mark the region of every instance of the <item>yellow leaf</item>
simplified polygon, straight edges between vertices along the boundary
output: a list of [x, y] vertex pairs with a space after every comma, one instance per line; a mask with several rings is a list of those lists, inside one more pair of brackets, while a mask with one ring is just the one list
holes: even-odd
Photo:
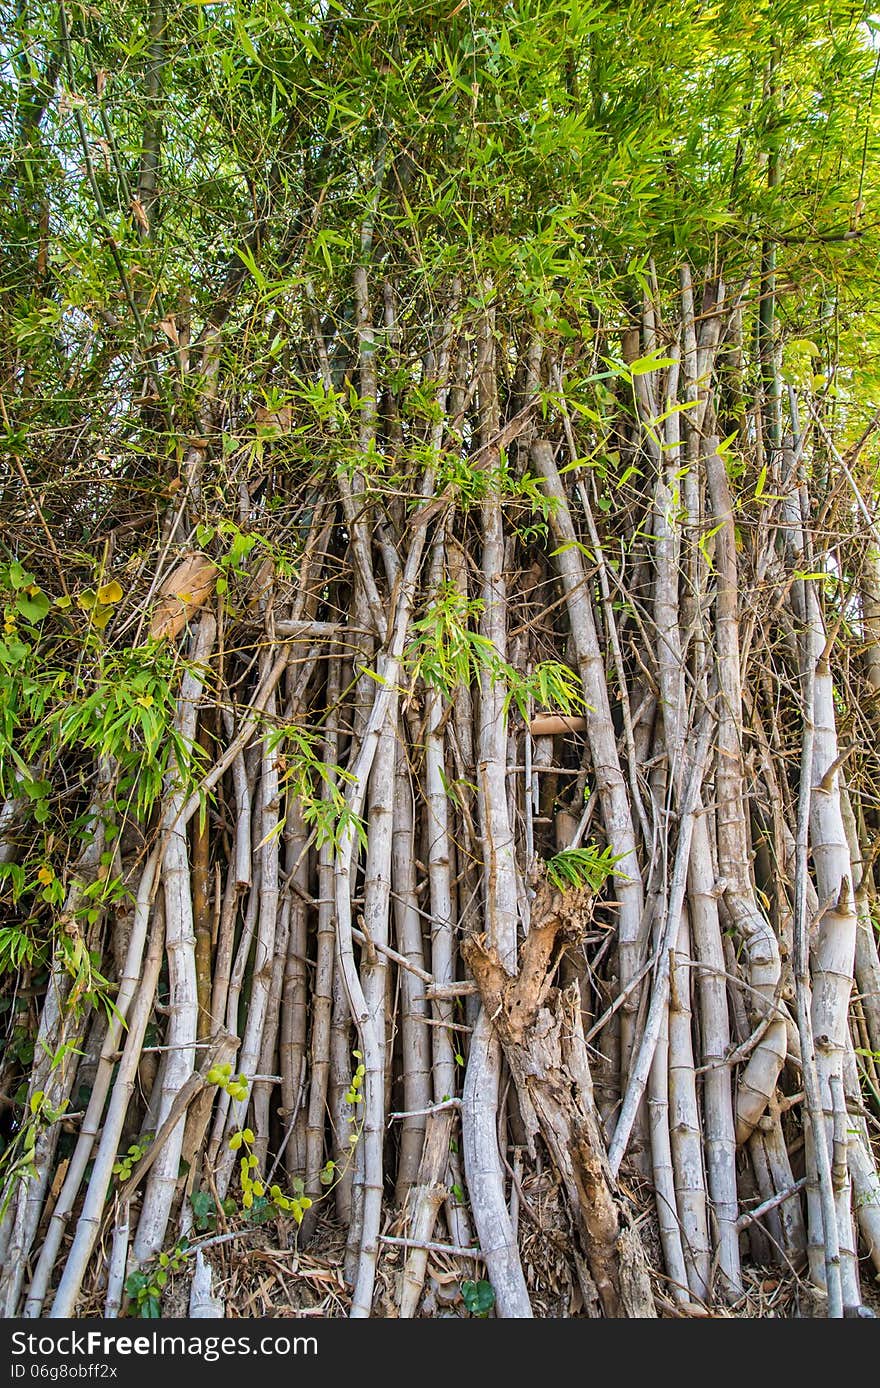
[[97, 594], [98, 601], [103, 604], [115, 604], [119, 602], [123, 596], [123, 590], [119, 583], [115, 580], [111, 581], [99, 587]]

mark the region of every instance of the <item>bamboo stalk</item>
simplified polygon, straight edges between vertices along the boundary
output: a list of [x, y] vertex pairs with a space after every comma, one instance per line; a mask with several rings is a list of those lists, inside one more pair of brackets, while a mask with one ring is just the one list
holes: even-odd
[[811, 1270], [817, 1281], [819, 1270], [816, 1246], [822, 1250], [823, 1280], [827, 1296], [829, 1318], [842, 1318], [843, 1310], [838, 1226], [834, 1203], [826, 1129], [822, 1115], [821, 1083], [815, 1048], [814, 1013], [812, 1004], [806, 900], [808, 836], [812, 817], [812, 782], [815, 751], [815, 666], [808, 646], [803, 653], [802, 676], [804, 689], [801, 775], [798, 811], [794, 938], [794, 962], [798, 1027], [800, 1038], [804, 1081], [809, 1117], [807, 1156], [807, 1185], [809, 1221], [809, 1247], [812, 1251]]
[[[239, 1072], [249, 1080], [258, 1072], [272, 981], [280, 888], [279, 803], [278, 751], [273, 742], [267, 737], [261, 748], [259, 839], [256, 847], [259, 851], [260, 875], [250, 994], [243, 1034], [237, 1061]], [[253, 1095], [251, 1091], [245, 1098], [232, 1100], [229, 1106], [224, 1135], [228, 1140], [238, 1128], [243, 1127]], [[227, 1143], [219, 1158], [215, 1173], [215, 1181], [221, 1198], [226, 1195], [236, 1155]], [[270, 719], [275, 711], [274, 691], [267, 701], [266, 710]]]
[[[165, 934], [164, 912], [157, 910], [141, 977], [141, 985], [134, 999], [128, 1023], [125, 1045], [116, 1076], [84, 1202], [77, 1222], [76, 1231], [49, 1314], [55, 1319], [73, 1316], [91, 1253], [98, 1235], [123, 1125], [135, 1082], [138, 1062], [160, 972]], [[38, 1281], [37, 1272], [32, 1280], [25, 1309], [25, 1316], [39, 1314], [47, 1289], [53, 1263], [69, 1214], [69, 1208], [59, 1199], [53, 1218], [56, 1239], [50, 1244], [51, 1229], [43, 1248], [44, 1270]]]
[[616, 1178], [623, 1158], [651, 1068], [658, 1039], [666, 1017], [669, 989], [669, 951], [680, 923], [680, 915], [684, 901], [695, 813], [708, 747], [711, 722], [707, 711], [702, 720], [702, 725], [688, 773], [679, 819], [678, 841], [666, 912], [658, 943], [658, 963], [644, 1030], [629, 1078], [608, 1155], [612, 1176]]
[[402, 1275], [399, 1302], [400, 1318], [411, 1318], [416, 1314], [424, 1283], [429, 1251], [435, 1251], [442, 1246], [430, 1244], [436, 1217], [446, 1195], [442, 1181], [447, 1165], [453, 1117], [452, 1108], [430, 1114], [417, 1180], [409, 1194], [408, 1236], [401, 1241], [409, 1250]]
[[[478, 1239], [484, 1251], [500, 1317], [530, 1318], [532, 1310], [506, 1201], [496, 1125], [499, 1097], [500, 1045], [483, 1006], [472, 1034], [463, 1092], [462, 1131], [466, 1174]], [[483, 843], [483, 921], [487, 936], [508, 972], [515, 972], [517, 953], [517, 892], [512, 831], [508, 816], [506, 788], [507, 743], [502, 690], [487, 670], [481, 671], [477, 760], [478, 809]], [[500, 497], [492, 490], [482, 504], [482, 606], [481, 633], [499, 659], [506, 658], [506, 590], [504, 582], [504, 535]], [[484, 444], [497, 434], [498, 400], [493, 368], [494, 350], [491, 315], [482, 317], [479, 334], [477, 377], [480, 383], [481, 431]]]
[[[323, 1166], [325, 1124], [330, 1068], [332, 1000], [334, 965], [333, 881], [332, 844], [328, 838], [318, 849], [318, 887], [319, 895], [314, 983], [311, 992], [311, 1032], [309, 1042], [309, 1065], [310, 1079], [305, 1138], [305, 1192], [314, 1203], [321, 1193], [320, 1173]], [[328, 773], [322, 796], [325, 804], [329, 802], [336, 775], [339, 747], [338, 719], [335, 706], [339, 696], [339, 660], [335, 657], [328, 666], [326, 697], [328, 710], [322, 755]], [[313, 1231], [317, 1216], [315, 1203], [305, 1211], [303, 1237], [308, 1238]]]
[[[285, 863], [288, 879], [284, 905], [288, 926], [280, 1004], [279, 1064], [281, 1075], [281, 1100], [286, 1125], [291, 1121], [298, 1106], [307, 1044], [307, 1000], [309, 980], [305, 961], [308, 935], [308, 913], [307, 908], [309, 873], [308, 835], [300, 806], [295, 802], [288, 805], [283, 832]], [[305, 1162], [303, 1125], [295, 1125], [285, 1151], [286, 1170], [291, 1177], [300, 1175]]]
[[427, 1015], [424, 988], [411, 966], [424, 973], [424, 952], [416, 891], [413, 792], [405, 745], [400, 743], [397, 750], [394, 828], [392, 846], [392, 876], [395, 891], [394, 908], [396, 939], [400, 951], [411, 967], [400, 972], [404, 1110], [408, 1111], [401, 1130], [397, 1173], [396, 1198], [402, 1206], [419, 1173], [426, 1128], [424, 1109], [430, 1104], [432, 1094], [431, 1037], [421, 1022]]
[[725, 979], [725, 965], [707, 816], [699, 800], [696, 806], [688, 876], [688, 901], [696, 958], [705, 967], [697, 969], [696, 984], [699, 1008], [702, 1063], [706, 1068], [703, 1081], [704, 1146], [708, 1189], [711, 1198], [718, 1269], [725, 1295], [735, 1300], [742, 1291], [737, 1219], [736, 1148], [733, 1103], [730, 1073], [723, 1063], [730, 1047], [730, 1024]]
[[[169, 815], [172, 822], [162, 867], [165, 905], [165, 932], [171, 1002], [166, 1041], [168, 1046], [157, 1121], [161, 1125], [172, 1105], [175, 1096], [193, 1070], [193, 1045], [198, 1035], [198, 1007], [193, 910], [189, 876], [189, 856], [184, 825], [174, 822], [185, 797], [179, 790], [172, 799]], [[151, 1172], [133, 1242], [132, 1257], [139, 1264], [161, 1248], [175, 1193], [184, 1131], [182, 1120], [169, 1138]], [[202, 692], [204, 675], [188, 672], [182, 684], [178, 722], [181, 739], [191, 744], [195, 739], [198, 701]], [[192, 645], [193, 666], [200, 671], [207, 665], [216, 637], [216, 621], [207, 611], [201, 617]]]
[[703, 1302], [710, 1297], [710, 1250], [707, 1206], [703, 1162], [703, 1142], [697, 1099], [691, 1026], [690, 930], [687, 913], [683, 911], [673, 958], [670, 964], [669, 1052], [669, 1114], [672, 1154], [684, 1253], [689, 1285], [694, 1296]]
[[[194, 820], [192, 836], [192, 887], [196, 982], [198, 1006], [197, 1031], [198, 1039], [205, 1040], [211, 1033], [212, 964], [211, 953], [212, 918], [210, 902], [210, 837], [207, 810], [206, 806]], [[200, 720], [198, 743], [204, 750], [210, 745], [203, 720]]]
[[[550, 522], [558, 547], [556, 558], [566, 601], [584, 694], [591, 711], [587, 713], [589, 743], [607, 836], [620, 860], [618, 939], [621, 987], [625, 989], [638, 970], [644, 900], [632, 818], [624, 777], [621, 772], [602, 658], [576, 534], [550, 443], [541, 439], [532, 446], [531, 459], [544, 480], [547, 494], [555, 503]], [[633, 1021], [639, 998], [635, 994], [625, 1003], [621, 1018], [621, 1042], [624, 1073], [628, 1074], [633, 1043]]]
[[[83, 1037], [83, 1021], [69, 1004], [74, 981], [67, 963], [66, 952], [62, 946], [53, 955], [46, 995], [38, 1026], [32, 1070], [28, 1088], [28, 1108], [36, 1101], [34, 1095], [42, 1096], [42, 1110], [60, 1113], [68, 1102], [75, 1082]], [[4, 1216], [0, 1236], [3, 1252], [3, 1270], [0, 1276], [0, 1303], [7, 1318], [17, 1313], [28, 1258], [38, 1228], [48, 1190], [59, 1134], [58, 1122], [49, 1123], [38, 1132], [32, 1152], [30, 1179], [21, 1183]], [[76, 939], [82, 929], [78, 917], [87, 887], [94, 881], [106, 843], [108, 807], [116, 770], [106, 759], [99, 760], [98, 786], [89, 811], [84, 847], [75, 866], [60, 916]]]
[[359, 1033], [364, 1061], [364, 1118], [363, 1122], [364, 1188], [363, 1226], [351, 1318], [370, 1317], [382, 1206], [382, 1136], [384, 1121], [382, 1094], [383, 1056], [373, 1016], [366, 1002], [354, 958], [351, 933], [352, 861], [356, 835], [355, 822], [362, 808], [379, 738], [387, 718], [409, 624], [413, 590], [424, 543], [424, 530], [416, 530], [408, 556], [396, 607], [390, 623], [392, 635], [389, 646], [379, 663], [380, 682], [356, 758], [350, 767], [346, 800], [349, 817], [338, 844], [334, 861], [338, 956], [352, 1017]]
[[[716, 777], [719, 870], [727, 884], [723, 899], [732, 921], [746, 942], [751, 986], [770, 1004], [777, 998], [781, 973], [778, 943], [770, 926], [758, 907], [748, 869], [750, 845], [743, 800], [743, 764], [740, 734], [743, 702], [738, 621], [739, 594], [733, 510], [724, 462], [717, 452], [718, 438], [710, 437], [703, 442], [707, 476], [717, 530], [715, 543], [718, 578], [716, 597], [716, 640], [718, 652], [719, 692], [718, 757]], [[786, 1053], [786, 1033], [783, 1021], [774, 1016], [740, 1076], [737, 1095], [737, 1142], [743, 1142], [770, 1102]]]

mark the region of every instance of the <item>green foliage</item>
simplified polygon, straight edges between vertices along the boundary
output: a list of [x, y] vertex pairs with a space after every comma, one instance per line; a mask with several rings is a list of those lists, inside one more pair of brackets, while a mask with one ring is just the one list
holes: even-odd
[[297, 1225], [301, 1224], [305, 1211], [312, 1207], [312, 1200], [304, 1194], [304, 1186], [301, 1177], [294, 1178], [291, 1183], [292, 1197], [285, 1196], [277, 1183], [267, 1188], [259, 1173], [259, 1159], [252, 1150], [255, 1138], [252, 1128], [244, 1128], [233, 1134], [228, 1145], [232, 1151], [242, 1153], [239, 1162], [239, 1178], [242, 1195], [242, 1208], [247, 1218], [263, 1223], [274, 1212], [292, 1215]]
[[[300, 1226], [306, 1211], [312, 1207], [314, 1201], [306, 1195], [302, 1177], [293, 1177], [290, 1183], [290, 1193], [286, 1195], [278, 1183], [267, 1184], [259, 1171], [259, 1159], [252, 1149], [256, 1140], [253, 1128], [244, 1127], [233, 1133], [229, 1141], [229, 1150], [240, 1154], [238, 1165], [241, 1200], [240, 1213], [247, 1222], [261, 1224], [278, 1215], [289, 1215]], [[343, 1174], [358, 1142], [360, 1128], [354, 1112], [348, 1119], [354, 1125], [349, 1141], [349, 1157], [342, 1167], [333, 1159], [328, 1159], [319, 1174], [319, 1182], [324, 1189], [321, 1200], [329, 1193]], [[353, 1055], [357, 1063], [344, 1098], [353, 1108], [363, 1100], [362, 1085], [366, 1073], [361, 1051], [354, 1050]], [[191, 1197], [195, 1219], [212, 1219], [216, 1217], [216, 1207], [202, 1195]], [[230, 1092], [231, 1066], [226, 1065], [210, 1069], [207, 1079]], [[239, 1086], [244, 1092], [236, 1092], [233, 1097], [246, 1098], [247, 1084], [242, 1075]], [[235, 1202], [227, 1200], [224, 1204], [224, 1213], [231, 1214], [236, 1212]]]
[[[0, 977], [57, 960], [75, 980], [66, 1003], [71, 1011], [98, 1006], [112, 1013], [112, 986], [103, 972], [100, 952], [93, 948], [92, 932], [105, 909], [123, 906], [129, 892], [113, 869], [119, 818], [147, 819], [168, 783], [194, 786], [203, 754], [180, 737], [175, 722], [182, 661], [165, 643], [109, 646], [103, 630], [124, 596], [121, 582], [106, 575], [101, 557], [93, 584], [52, 600], [17, 558], [0, 566], [0, 600], [4, 613], [4, 633], [0, 645], [0, 796], [17, 805], [23, 851], [17, 860], [0, 864], [0, 900], [6, 908], [6, 921], [0, 928]], [[95, 763], [112, 770], [112, 783], [101, 825], [107, 846], [95, 871], [81, 881], [71, 867], [98, 828], [82, 811], [82, 782], [92, 779]]]
[[66, 1100], [57, 1108], [50, 1105], [43, 1090], [37, 1090], [30, 1096], [19, 1131], [0, 1153], [0, 1219], [4, 1216], [19, 1184], [30, 1180], [37, 1175], [36, 1158], [36, 1147], [39, 1136], [47, 1127], [60, 1121], [68, 1105]]
[[147, 814], [162, 792], [164, 778], [171, 768], [183, 783], [193, 785], [201, 751], [184, 741], [174, 726], [180, 661], [159, 642], [151, 645], [103, 655], [91, 670], [59, 671], [48, 687], [36, 694], [30, 712], [33, 719], [39, 706], [40, 717], [23, 740], [24, 757], [33, 760], [61, 757], [67, 750], [91, 750], [100, 758], [112, 759], [120, 767], [117, 800], [141, 816]]
[[500, 663], [491, 642], [473, 629], [472, 623], [478, 620], [483, 610], [483, 602], [468, 599], [450, 582], [439, 587], [425, 613], [411, 624], [412, 639], [406, 654], [406, 663], [413, 682], [420, 679], [449, 699], [457, 687], [468, 687], [483, 669], [500, 676]]
[[208, 1083], [216, 1085], [227, 1093], [234, 1101], [242, 1101], [247, 1098], [249, 1087], [248, 1080], [243, 1073], [233, 1079], [231, 1063], [210, 1067], [206, 1077]]
[[505, 714], [509, 709], [511, 702], [515, 704], [521, 717], [527, 721], [533, 705], [565, 714], [579, 713], [589, 707], [583, 697], [580, 684], [568, 666], [554, 660], [540, 662], [531, 672], [523, 676], [507, 668], [508, 687], [504, 704]]
[[365, 1066], [361, 1060], [353, 1072], [349, 1087], [344, 1096], [345, 1102], [349, 1104], [354, 1105], [361, 1103], [363, 1099], [362, 1087], [364, 1078], [366, 1071]]
[[151, 1133], [145, 1133], [140, 1141], [130, 1145], [124, 1155], [120, 1156], [112, 1169], [114, 1175], [118, 1176], [121, 1184], [127, 1182], [134, 1169], [146, 1153], [155, 1136]]
[[[248, 563], [256, 550], [272, 563], [274, 573], [280, 578], [291, 577], [294, 567], [289, 555], [266, 536], [250, 530], [243, 530], [232, 518], [222, 516], [212, 524], [204, 523], [196, 527], [196, 539], [200, 548], [207, 551], [213, 546], [216, 551], [215, 560], [219, 573], [214, 587], [219, 596], [225, 597], [229, 594], [232, 581], [249, 578]], [[231, 601], [227, 599], [226, 610], [235, 613]]]
[[[279, 780], [297, 800], [304, 823], [314, 832], [317, 848], [328, 842], [338, 847], [350, 828], [362, 846], [366, 846], [366, 830], [362, 821], [348, 806], [342, 786], [353, 783], [354, 777], [342, 767], [329, 765], [320, 754], [320, 736], [292, 723], [273, 730], [267, 736], [268, 749], [279, 751]], [[280, 821], [276, 833], [282, 833], [284, 825]]]
[[[250, 1127], [243, 1127], [233, 1134], [229, 1141], [230, 1151], [241, 1154], [239, 1161], [239, 1183], [241, 1191], [241, 1212], [248, 1222], [264, 1223], [275, 1214], [291, 1215], [298, 1226], [313, 1202], [305, 1193], [302, 1179], [298, 1177], [291, 1181], [291, 1194], [286, 1196], [277, 1182], [267, 1187], [259, 1171], [259, 1159], [253, 1151], [256, 1136]], [[244, 1074], [233, 1080], [231, 1064], [210, 1068], [206, 1077], [208, 1082], [226, 1090], [234, 1100], [245, 1100], [248, 1092], [248, 1084]], [[191, 1199], [195, 1220], [210, 1221], [217, 1217], [213, 1199], [197, 1192]], [[360, 1089], [365, 1071], [361, 1063], [353, 1074], [346, 1101], [353, 1104], [361, 1100]], [[337, 1178], [337, 1164], [331, 1158], [320, 1171], [320, 1184], [331, 1188]], [[224, 1212], [230, 1214], [236, 1211], [235, 1201], [225, 1201]]]
[[565, 849], [550, 858], [545, 865], [546, 874], [549, 881], [560, 890], [588, 888], [593, 892], [598, 892], [609, 878], [615, 874], [615, 867], [622, 855], [614, 856], [610, 847], [602, 849], [592, 844], [586, 847]]
[[349, 1086], [344, 1096], [345, 1100], [352, 1108], [352, 1112], [348, 1114], [347, 1120], [352, 1129], [348, 1137], [349, 1149], [349, 1158], [354, 1155], [354, 1151], [360, 1138], [362, 1123], [359, 1119], [357, 1105], [363, 1102], [362, 1086], [366, 1071], [363, 1061], [363, 1053], [359, 1050], [355, 1049], [352, 1054], [357, 1063], [351, 1076]]
[[216, 1227], [216, 1203], [213, 1195], [203, 1190], [196, 1190], [190, 1196], [190, 1203], [193, 1213], [193, 1222], [197, 1232], [213, 1232]]
[[[108, 650], [99, 631], [81, 627], [68, 600], [56, 602], [50, 619], [50, 600], [17, 562], [0, 569], [0, 602], [5, 598], [5, 639], [0, 644], [0, 795], [22, 801], [37, 825], [52, 828], [70, 816], [58, 801], [56, 770], [96, 758], [117, 768], [115, 803], [119, 810], [147, 817], [162, 792], [165, 779], [171, 772], [184, 784], [194, 784], [202, 754], [183, 740], [174, 725], [177, 693], [183, 666], [179, 657], [162, 642]], [[30, 890], [51, 906], [58, 906], [64, 896], [64, 881], [49, 862], [32, 860], [3, 873], [12, 888], [14, 901]], [[123, 592], [113, 579], [79, 594], [78, 606], [87, 610], [92, 625], [99, 607], [111, 610]], [[114, 901], [114, 888], [106, 872], [86, 892], [86, 913], [97, 908], [93, 897]]]
[[504, 716], [513, 704], [522, 718], [528, 719], [533, 702], [567, 714], [579, 712], [587, 707], [579, 682], [568, 667], [555, 660], [543, 661], [525, 676], [499, 656], [492, 642], [472, 627], [484, 611], [482, 601], [467, 599], [452, 583], [445, 583], [437, 590], [425, 612], [412, 623], [412, 638], [405, 657], [407, 669], [414, 683], [418, 678], [450, 700], [458, 687], [470, 687], [484, 673], [505, 687]]
[[461, 1282], [461, 1294], [468, 1312], [476, 1318], [488, 1318], [490, 1312], [495, 1304], [495, 1295], [494, 1290], [490, 1282], [486, 1280], [475, 1281], [471, 1280]]
[[[218, 1222], [218, 1211], [215, 1199], [213, 1195], [203, 1190], [197, 1190], [192, 1193], [190, 1200], [193, 1213], [193, 1220], [196, 1230], [201, 1233], [210, 1233], [216, 1230]], [[228, 1196], [222, 1202], [222, 1215], [231, 1216], [237, 1212], [237, 1205], [234, 1197]]]
[[189, 1241], [183, 1236], [170, 1252], [161, 1252], [153, 1264], [130, 1274], [125, 1281], [125, 1290], [133, 1304], [133, 1313], [142, 1318], [157, 1319], [161, 1317], [161, 1297], [170, 1277], [183, 1270], [190, 1252]]

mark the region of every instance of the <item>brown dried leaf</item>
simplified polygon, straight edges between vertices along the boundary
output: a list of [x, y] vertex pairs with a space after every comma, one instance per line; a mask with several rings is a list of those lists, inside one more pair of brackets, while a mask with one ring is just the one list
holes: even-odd
[[262, 406], [258, 406], [255, 411], [255, 418], [258, 434], [265, 438], [277, 437], [290, 431], [292, 420], [292, 412], [290, 406], [284, 406], [276, 410], [269, 410]]
[[140, 199], [134, 196], [130, 199], [130, 209], [135, 220], [138, 226], [144, 234], [148, 234], [150, 230], [150, 223], [145, 209]]
[[179, 336], [174, 315], [169, 314], [158, 322], [156, 326], [163, 333], [175, 347], [179, 345]]
[[275, 579], [275, 566], [273, 560], [267, 556], [262, 562], [252, 580], [249, 604], [251, 608], [256, 607], [260, 600], [268, 598], [271, 592]]
[[212, 560], [200, 552], [191, 552], [183, 557], [181, 561], [159, 588], [159, 598], [153, 613], [150, 628], [150, 637], [155, 638], [167, 637], [173, 640], [178, 636], [193, 614], [203, 604], [213, 591], [216, 579], [216, 567]]

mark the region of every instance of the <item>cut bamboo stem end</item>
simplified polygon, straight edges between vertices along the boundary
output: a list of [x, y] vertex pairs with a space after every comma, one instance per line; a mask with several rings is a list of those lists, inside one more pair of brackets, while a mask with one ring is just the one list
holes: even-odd
[[533, 716], [529, 725], [529, 731], [532, 737], [546, 737], [573, 732], [583, 732], [587, 726], [587, 720], [583, 716], [575, 715], [560, 715], [549, 713], [538, 713]]

